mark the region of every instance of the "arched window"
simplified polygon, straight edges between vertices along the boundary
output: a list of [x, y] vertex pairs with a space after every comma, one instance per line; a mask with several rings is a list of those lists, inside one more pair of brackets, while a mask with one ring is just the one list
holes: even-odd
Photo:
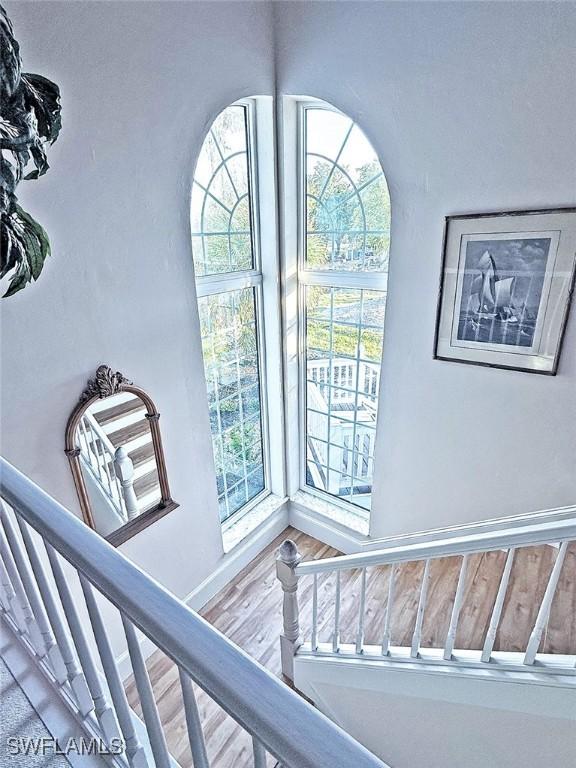
[[260, 268], [258, 233], [255, 223], [255, 160], [252, 141], [253, 103], [247, 100], [227, 107], [215, 120], [203, 144], [194, 174], [191, 209], [192, 242], [216, 474], [221, 521], [226, 520], [265, 493], [267, 485], [267, 459], [264, 451], [266, 422], [261, 393], [261, 292], [262, 276]]
[[304, 482], [307, 488], [369, 510], [371, 502], [375, 439], [382, 352], [390, 230], [390, 200], [385, 177], [376, 153], [363, 133], [351, 119], [323, 103], [300, 104], [302, 186], [300, 279], [303, 316], [301, 327], [303, 355], [302, 370], [305, 433], [302, 437]]
[[[357, 531], [366, 527], [371, 502], [386, 297], [390, 224], [390, 201], [385, 177], [376, 153], [358, 126], [348, 117], [323, 102], [284, 97], [282, 132], [275, 131], [273, 101], [268, 97], [257, 97], [232, 104], [216, 118], [203, 144], [194, 175], [191, 211], [192, 241], [220, 512], [222, 522], [249, 510], [270, 493], [265, 509], [277, 508], [288, 497], [309, 503], [311, 494], [324, 498], [319, 507], [338, 520], [343, 508], [356, 513]], [[276, 188], [277, 159], [283, 188]], [[275, 134], [282, 134], [282, 145], [274, 147]], [[277, 226], [277, 210], [284, 228]]]
[[249, 270], [253, 268], [255, 247], [251, 213], [253, 205], [250, 187], [250, 162], [248, 134], [249, 105], [236, 104], [225, 109], [215, 120], [203, 144], [194, 175], [192, 198], [192, 240], [196, 277]]

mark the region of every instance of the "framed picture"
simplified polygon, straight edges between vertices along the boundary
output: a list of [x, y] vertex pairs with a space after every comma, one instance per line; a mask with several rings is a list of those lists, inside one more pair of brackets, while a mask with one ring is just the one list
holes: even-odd
[[573, 289], [576, 255], [576, 208], [451, 216], [446, 218], [442, 271], [437, 316], [434, 358], [552, 375], [556, 372]]

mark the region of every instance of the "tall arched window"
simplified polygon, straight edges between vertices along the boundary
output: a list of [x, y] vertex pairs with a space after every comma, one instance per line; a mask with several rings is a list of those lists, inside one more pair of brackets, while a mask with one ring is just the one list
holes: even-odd
[[253, 147], [253, 103], [247, 100], [228, 107], [216, 118], [203, 144], [194, 174], [191, 209], [192, 241], [216, 475], [220, 517], [223, 522], [265, 493], [267, 486], [267, 461], [265, 449], [266, 418], [261, 395], [261, 294], [262, 276], [260, 264], [255, 191], [256, 177]]
[[[216, 118], [204, 142], [194, 175], [191, 212], [193, 252], [221, 520], [227, 522], [258, 505], [254, 519], [262, 521], [260, 510], [277, 508], [289, 497], [346, 524], [353, 512], [356, 530], [366, 530], [371, 502], [387, 283], [390, 223], [390, 202], [385, 177], [376, 153], [362, 131], [350, 118], [323, 102], [284, 97], [282, 131], [275, 130], [274, 106], [271, 97], [257, 97], [232, 104]], [[275, 147], [275, 135], [282, 135], [282, 145]], [[263, 508], [257, 503], [270, 495]], [[278, 210], [284, 227], [277, 225]], [[283, 186], [276, 188], [277, 175]]]
[[303, 482], [308, 489], [369, 509], [371, 502], [376, 426], [380, 380], [390, 232], [390, 201], [385, 177], [376, 153], [363, 133], [351, 119], [323, 103], [300, 104], [302, 188], [301, 193], [301, 249], [299, 275], [303, 313], [301, 332], [303, 339], [304, 359], [301, 366], [305, 425], [302, 440]]

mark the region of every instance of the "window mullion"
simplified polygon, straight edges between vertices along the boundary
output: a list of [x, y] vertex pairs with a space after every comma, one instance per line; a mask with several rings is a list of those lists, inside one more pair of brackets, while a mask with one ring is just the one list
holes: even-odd
[[248, 272], [226, 273], [220, 275], [205, 277], [198, 277], [196, 281], [197, 295], [199, 297], [257, 287], [262, 284], [262, 273], [255, 271]]
[[388, 276], [387, 273], [367, 273], [335, 271], [314, 271], [305, 269], [301, 269], [298, 276], [301, 284], [307, 286], [340, 287], [354, 289], [365, 289], [377, 291], [387, 291]]
[[360, 298], [359, 317], [356, 356], [356, 380], [354, 404], [354, 408], [355, 416], [353, 425], [352, 440], [352, 459], [350, 475], [351, 482], [350, 491], [350, 501], [353, 502], [354, 472], [355, 461], [354, 456], [356, 450], [357, 420], [356, 415], [358, 411], [359, 389], [359, 381], [360, 363], [361, 351], [362, 329], [363, 305], [363, 292], [360, 292]]
[[[235, 346], [235, 362], [237, 386], [237, 391], [239, 414], [240, 424], [245, 425], [242, 390], [240, 371], [240, 360], [238, 350], [238, 345]], [[242, 429], [241, 434], [242, 458], [243, 477], [246, 496], [247, 500], [249, 497], [247, 475], [246, 448], [246, 440], [244, 428]], [[257, 325], [259, 321], [255, 315], [255, 321]], [[257, 355], [257, 360], [259, 363], [259, 358]], [[253, 301], [254, 299], [254, 292], [253, 294]], [[258, 347], [258, 340], [257, 342], [257, 349]]]
[[[223, 480], [223, 492], [227, 515], [229, 515], [229, 508], [227, 482], [226, 476], [223, 431], [221, 419], [220, 402], [218, 376], [216, 369], [213, 369], [212, 373], [213, 379], [215, 399], [214, 405], [218, 426], [219, 441]], [[214, 336], [212, 333], [212, 323], [210, 319], [210, 334], [212, 353], [215, 359], [215, 353]]]

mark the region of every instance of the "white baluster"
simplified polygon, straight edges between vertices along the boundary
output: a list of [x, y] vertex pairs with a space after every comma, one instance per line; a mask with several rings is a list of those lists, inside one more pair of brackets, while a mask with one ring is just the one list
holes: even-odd
[[113, 483], [112, 476], [110, 471], [109, 462], [112, 457], [108, 453], [107, 449], [104, 445], [102, 440], [99, 440], [97, 444], [98, 445], [101, 458], [104, 476], [101, 475], [101, 480], [107, 489], [110, 496], [114, 499]]
[[[3, 505], [0, 503], [0, 515], [6, 536], [0, 536], [0, 544], [5, 562], [7, 566], [14, 585], [22, 584], [24, 599], [22, 605], [25, 615], [28, 606], [31, 612], [29, 624], [30, 630], [33, 622], [37, 624], [42, 640], [42, 646], [49, 661], [51, 669], [57, 682], [61, 684], [65, 683], [67, 678], [67, 671], [60, 651], [51, 630], [47, 615], [29, 566], [24, 554], [19, 540], [15, 533], [12, 523]], [[10, 571], [13, 556], [18, 580]], [[45, 654], [39, 650], [39, 654], [42, 658]]]
[[83, 427], [85, 437], [88, 447], [88, 455], [87, 457], [91, 465], [99, 478], [101, 477], [100, 465], [97, 447], [98, 436], [95, 434], [89, 421], [84, 417], [81, 422]]
[[444, 649], [443, 657], [446, 661], [451, 659], [455, 641], [459, 617], [463, 601], [467, 571], [468, 555], [464, 555], [462, 561], [452, 610], [450, 624]]
[[48, 617], [53, 632], [67, 671], [67, 678], [76, 700], [80, 712], [84, 717], [93, 710], [94, 706], [84, 675], [77, 664], [72, 647], [48, 579], [27, 525], [18, 515], [17, 520], [29, 559]]
[[122, 621], [135, 680], [140, 700], [144, 720], [148, 734], [156, 768], [171, 768], [171, 764], [164, 733], [154, 697], [153, 691], [134, 626], [125, 615], [121, 614]]
[[417, 612], [415, 627], [412, 640], [411, 651], [411, 655], [414, 659], [418, 656], [421, 640], [423, 619], [426, 603], [429, 578], [429, 572], [430, 560], [426, 560], [421, 585], [419, 601]]
[[24, 627], [23, 616], [16, 619], [8, 596], [6, 592], [5, 586], [0, 573], [0, 613], [11, 616], [13, 621], [17, 624], [19, 631], [22, 631]]
[[115, 452], [114, 466], [116, 475], [120, 482], [122, 490], [122, 495], [125, 503], [128, 519], [131, 520], [138, 516], [139, 512], [138, 505], [138, 501], [133, 487], [134, 479], [134, 470], [133, 463], [128, 454], [125, 448], [121, 445]]
[[94, 428], [94, 424], [85, 416], [79, 424], [79, 435], [83, 437], [85, 447], [83, 454], [104, 493], [111, 499], [118, 511], [123, 512], [122, 495], [117, 477], [110, 469], [110, 464], [114, 462], [114, 457], [107, 444], [105, 434], [99, 435]]
[[276, 571], [283, 590], [283, 632], [280, 638], [282, 667], [282, 673], [292, 680], [294, 675], [294, 656], [301, 643], [299, 625], [298, 598], [297, 594], [298, 586], [298, 577], [294, 571], [301, 558], [296, 545], [292, 540], [286, 540], [279, 548], [276, 560]]
[[112, 700], [125, 743], [126, 754], [131, 768], [147, 768], [148, 764], [144, 750], [137, 737], [134, 729], [131, 712], [127, 700], [125, 691], [96, 601], [91, 584], [80, 572], [79, 577], [96, 643]]
[[[26, 590], [20, 577], [17, 567], [7, 543], [3, 529], [0, 529], [0, 548], [4, 564], [7, 570], [7, 575], [13, 587], [15, 594], [15, 609], [23, 619], [23, 623], [19, 626], [19, 630], [27, 636], [36, 654], [42, 659], [46, 657], [50, 660], [49, 647], [37, 621], [27, 596]], [[60, 682], [64, 682], [67, 676], [60, 656], [56, 668], [60, 672], [59, 676], [55, 675]]]
[[2, 559], [0, 557], [0, 593], [3, 611], [12, 615], [13, 611], [11, 604], [15, 597], [15, 593], [13, 589]]
[[359, 654], [363, 653], [364, 635], [365, 608], [366, 594], [366, 568], [363, 567], [361, 577], [360, 598], [358, 627], [356, 639], [356, 653]]
[[117, 476], [115, 467], [113, 462], [114, 471], [113, 476], [115, 492], [114, 496], [117, 500], [118, 507], [120, 512], [123, 517], [127, 519], [127, 515], [125, 502], [123, 497], [121, 485], [119, 480]]
[[396, 564], [392, 564], [389, 568], [389, 572], [388, 595], [384, 618], [384, 625], [382, 645], [381, 649], [381, 653], [384, 657], [389, 654], [391, 635], [391, 619], [395, 588]]
[[266, 768], [266, 754], [265, 750], [263, 746], [254, 736], [252, 740], [253, 744], [254, 768]]
[[316, 651], [318, 647], [318, 576], [315, 572], [313, 576], [313, 585], [312, 608], [312, 621], [311, 644], [312, 651]]
[[191, 681], [185, 672], [179, 667], [179, 674], [183, 700], [188, 733], [194, 768], [209, 768], [209, 763], [206, 750], [205, 742], [196, 699]]
[[515, 547], [508, 550], [504, 569], [501, 577], [497, 594], [491, 616], [490, 622], [481, 656], [481, 662], [489, 662], [491, 657], [500, 620], [504, 603], [515, 553]]
[[80, 662], [94, 705], [95, 713], [102, 730], [106, 742], [110, 747], [113, 739], [119, 738], [120, 734], [114, 713], [110, 706], [102, 689], [99, 676], [88, 643], [60, 562], [54, 549], [46, 542], [44, 542], [56, 585], [68, 624]]
[[552, 603], [560, 576], [561, 571], [569, 543], [568, 541], [564, 541], [560, 546], [540, 607], [533, 630], [530, 637], [523, 662], [526, 666], [534, 663], [545, 627], [549, 617]]
[[[28, 633], [27, 619], [33, 621], [33, 617], [26, 600], [22, 601], [18, 598], [16, 591], [13, 586], [8, 573], [4, 564], [4, 560], [0, 558], [0, 579], [2, 586], [3, 593], [2, 598], [5, 612], [10, 615], [17, 627], [19, 633], [23, 635]], [[43, 648], [43, 643], [38, 630], [38, 635], [41, 644], [40, 647]], [[27, 614], [23, 609], [23, 604], [27, 604]], [[14, 573], [17, 578], [17, 573], [14, 566]]]
[[90, 457], [91, 452], [91, 448], [87, 433], [84, 417], [79, 422], [78, 428], [78, 432], [84, 443], [85, 449], [85, 453], [87, 461], [92, 464]]
[[341, 587], [341, 577], [340, 570], [336, 570], [335, 597], [335, 605], [334, 624], [333, 641], [332, 646], [334, 654], [335, 653], [339, 652], [340, 638], [339, 624], [340, 620]]

